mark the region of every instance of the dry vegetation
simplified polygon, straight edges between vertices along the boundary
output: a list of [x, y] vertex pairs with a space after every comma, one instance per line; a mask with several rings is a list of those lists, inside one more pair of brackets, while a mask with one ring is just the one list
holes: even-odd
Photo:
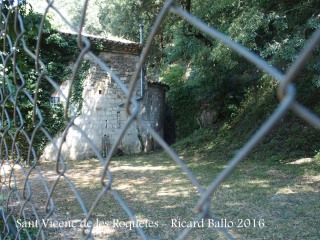
[[[320, 207], [320, 177], [319, 173], [320, 163], [319, 159], [313, 158], [305, 158], [285, 164], [263, 161], [245, 161], [237, 169], [222, 185], [212, 198], [212, 211], [217, 218], [233, 221], [235, 225], [229, 230], [239, 239], [319, 239], [320, 235], [319, 229], [320, 223], [318, 215]], [[150, 239], [173, 239], [184, 229], [171, 227], [171, 219], [192, 220], [197, 216], [194, 207], [198, 198], [197, 192], [181, 169], [168, 157], [162, 153], [119, 157], [113, 160], [110, 169], [113, 175], [113, 182], [112, 189], [118, 191], [140, 222], [158, 222], [158, 227], [143, 228]], [[92, 233], [95, 239], [139, 239], [138, 235], [135, 230], [114, 226], [113, 221], [129, 221], [128, 217], [113, 197], [109, 191], [95, 209], [92, 218], [94, 225]], [[99, 161], [92, 159], [84, 161], [67, 163], [67, 170], [65, 174], [75, 185], [89, 210], [97, 195], [102, 189], [100, 182], [102, 167]], [[73, 191], [61, 176], [53, 195], [56, 210], [54, 216], [61, 220], [73, 221], [78, 224], [85, 217]], [[215, 161], [211, 159], [200, 159], [192, 158], [185, 161], [204, 186], [208, 185], [219, 171], [227, 164], [223, 161]], [[41, 206], [44, 206], [45, 191], [35, 172], [31, 176], [32, 200]], [[67, 228], [60, 231], [51, 228], [47, 233], [49, 239], [61, 239], [63, 234], [69, 239], [79, 239], [82, 231], [78, 228]], [[224, 239], [220, 233], [216, 233], [206, 225], [195, 230], [188, 239]], [[39, 166], [50, 187], [58, 177], [53, 163], [46, 162]], [[250, 219], [250, 225], [240, 228], [241, 219]], [[258, 220], [263, 220], [263, 224], [258, 225]]]

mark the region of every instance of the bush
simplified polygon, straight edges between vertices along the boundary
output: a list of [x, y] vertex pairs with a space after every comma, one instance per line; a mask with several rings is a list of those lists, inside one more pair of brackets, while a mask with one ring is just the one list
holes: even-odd
[[181, 138], [185, 137], [194, 132], [198, 127], [197, 123], [198, 105], [196, 100], [197, 96], [197, 91], [194, 86], [186, 85], [181, 86], [181, 87], [173, 89], [168, 92], [168, 102], [171, 107], [172, 105], [172, 112], [176, 123], [177, 137]]

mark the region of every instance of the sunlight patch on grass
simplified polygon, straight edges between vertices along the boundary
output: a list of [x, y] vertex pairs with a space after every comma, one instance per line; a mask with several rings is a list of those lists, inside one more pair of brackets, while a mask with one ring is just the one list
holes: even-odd
[[293, 191], [290, 187], [286, 187], [285, 188], [281, 188], [276, 192], [276, 196], [278, 194], [293, 194], [297, 192]]
[[244, 206], [244, 203], [242, 202], [229, 202], [225, 203], [227, 205], [225, 206], [235, 207], [233, 206], [242, 207]]
[[[303, 160], [305, 163], [293, 164], [248, 160], [241, 163], [237, 168], [222, 184], [212, 197], [211, 208], [216, 217], [237, 222], [240, 219], [258, 220], [263, 218], [265, 222], [265, 228], [233, 228], [229, 230], [239, 239], [283, 239], [287, 237], [293, 239], [298, 236], [303, 237], [301, 233], [302, 229], [315, 236], [318, 224], [319, 194], [319, 187], [320, 179], [317, 161]], [[113, 175], [112, 190], [117, 190], [139, 221], [159, 221], [159, 228], [145, 228], [146, 233], [150, 239], [175, 239], [180, 229], [171, 227], [170, 223], [172, 219], [180, 218], [182, 220], [194, 219], [198, 213], [193, 209], [199, 198], [199, 194], [182, 169], [163, 153], [138, 156], [127, 156], [116, 158], [110, 163], [110, 170]], [[113, 219], [128, 221], [128, 217], [108, 190], [91, 216], [93, 220], [105, 221], [109, 224], [94, 224], [93, 235], [96, 239], [138, 239], [135, 231], [111, 226]], [[66, 162], [67, 170], [66, 175], [75, 185], [87, 207], [90, 208], [97, 195], [102, 189], [100, 181], [103, 167], [99, 161], [92, 159], [86, 161]], [[71, 219], [80, 219], [85, 218], [74, 194], [62, 176], [53, 193], [53, 197], [55, 201], [57, 217]], [[216, 176], [226, 165], [228, 160], [222, 161], [214, 156], [206, 156], [199, 161], [195, 157], [188, 157], [187, 165], [198, 179], [204, 188], [211, 183]], [[56, 172], [54, 163], [43, 163], [39, 166], [44, 170], [44, 177], [51, 185], [58, 176]], [[210, 229], [203, 228], [191, 234], [189, 239], [225, 239], [222, 237], [217, 238]], [[40, 193], [46, 197], [44, 190], [40, 183], [34, 186], [38, 193], [32, 199], [40, 204]], [[297, 224], [297, 229], [292, 231], [292, 224]], [[36, 176], [32, 176], [32, 180], [36, 181]]]
[[320, 184], [320, 175], [316, 176], [306, 176], [302, 178], [304, 179], [306, 183], [314, 183], [319, 182]]
[[158, 196], [179, 196], [188, 197], [190, 193], [187, 188], [181, 188], [175, 187], [174, 189], [170, 189], [164, 188], [160, 189], [156, 194]]
[[96, 236], [97, 235], [103, 235], [101, 236], [111, 235], [115, 233], [115, 228], [112, 227], [112, 221], [106, 222], [101, 221], [101, 222], [95, 224], [93, 229], [92, 234]]
[[292, 165], [297, 165], [309, 163], [313, 162], [315, 160], [312, 158], [300, 158], [302, 159], [298, 159], [294, 161], [287, 163], [285, 164]]
[[177, 166], [120, 166], [118, 167], [113, 167], [111, 168], [112, 172], [123, 171], [143, 172], [144, 171], [162, 171], [173, 170], [177, 168]]
[[47, 171], [43, 173], [43, 176], [48, 180], [52, 181], [56, 180], [57, 176], [56, 172], [54, 171]]
[[269, 181], [265, 180], [251, 180], [246, 183], [258, 185], [260, 187], [270, 187]]
[[147, 184], [148, 179], [146, 178], [141, 178], [143, 179], [128, 180], [124, 182], [120, 183], [118, 183], [116, 188], [118, 189], [116, 190], [125, 190], [132, 191], [136, 190], [135, 187], [137, 185], [142, 185]]

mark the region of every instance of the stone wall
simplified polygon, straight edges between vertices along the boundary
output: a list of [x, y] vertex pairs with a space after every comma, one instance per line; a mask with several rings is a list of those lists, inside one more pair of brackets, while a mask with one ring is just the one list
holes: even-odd
[[[143, 103], [141, 113], [141, 119], [145, 121], [150, 126], [154, 129], [163, 137], [164, 133], [165, 101], [165, 90], [166, 88], [159, 84], [148, 82], [147, 86], [147, 90], [145, 94], [143, 99]], [[153, 140], [149, 133], [145, 130], [141, 130], [142, 136], [144, 140], [143, 150], [147, 152], [155, 150], [160, 147]]]
[[[111, 145], [115, 141], [127, 119], [124, 109], [125, 95], [118, 85], [111, 79], [110, 75], [100, 68], [96, 63], [92, 63], [87, 76], [84, 82], [82, 114], [75, 120], [76, 126], [72, 126], [69, 130], [63, 147], [62, 154], [65, 159], [75, 160], [82, 159], [87, 159], [96, 155], [95, 151], [102, 152], [102, 138], [107, 135]], [[160, 84], [148, 82], [143, 84], [144, 94], [143, 98], [139, 101], [142, 105], [140, 114], [140, 118], [152, 127], [163, 136], [163, 129], [165, 101], [165, 88]], [[153, 150], [157, 147], [149, 133], [144, 129], [139, 127], [134, 122], [127, 131], [119, 146], [122, 151], [129, 154], [144, 151], [149, 151]], [[138, 55], [133, 55], [117, 53], [108, 53], [102, 52], [99, 56], [121, 79], [128, 87], [136, 66], [139, 59]], [[43, 157], [47, 159], [52, 159], [55, 155], [53, 145], [49, 144], [46, 148]], [[77, 127], [85, 132], [97, 149], [92, 148], [91, 146], [81, 134]], [[136, 95], [140, 96], [140, 84], [137, 84], [136, 91]], [[57, 137], [54, 141], [59, 142], [62, 140]]]

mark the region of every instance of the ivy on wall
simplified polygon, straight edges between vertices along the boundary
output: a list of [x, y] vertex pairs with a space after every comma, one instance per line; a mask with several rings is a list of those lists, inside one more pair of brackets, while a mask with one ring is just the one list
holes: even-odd
[[[2, 75], [2, 84], [7, 83], [4, 87], [4, 96], [9, 96], [8, 100], [4, 101], [4, 106], [8, 112], [11, 123], [3, 121], [1, 132], [5, 131], [6, 126], [11, 125], [10, 132], [3, 135], [8, 145], [12, 145], [12, 136], [15, 136], [15, 140], [19, 147], [21, 160], [27, 159], [28, 153], [28, 140], [20, 129], [20, 122], [14, 119], [14, 109], [15, 103], [18, 107], [24, 120], [23, 130], [30, 138], [35, 128], [33, 121], [33, 106], [27, 97], [21, 90], [24, 88], [33, 96], [37, 91], [37, 104], [41, 112], [43, 119], [43, 125], [51, 136], [53, 136], [63, 129], [67, 123], [64, 117], [64, 106], [52, 106], [50, 103], [50, 98], [54, 90], [53, 86], [44, 78], [39, 79], [39, 74], [35, 69], [35, 61], [25, 52], [21, 40], [14, 46], [16, 49], [16, 59], [17, 65], [22, 73], [23, 79], [13, 70], [13, 66], [11, 62], [5, 66], [1, 65]], [[39, 57], [45, 65], [45, 71], [48, 76], [59, 84], [70, 78], [71, 74], [70, 64], [75, 61], [80, 51], [77, 46], [76, 41], [76, 37], [71, 35], [67, 37], [61, 34], [46, 20], [44, 25]], [[38, 37], [39, 25], [42, 15], [34, 12], [24, 4], [19, 6], [25, 28], [23, 38], [30, 51], [35, 52]], [[89, 62], [83, 61], [75, 79], [71, 100], [72, 104], [81, 110], [82, 102], [82, 88], [83, 80], [89, 67]], [[13, 41], [17, 38], [20, 33], [19, 27], [15, 27], [14, 12], [9, 19], [8, 29], [7, 33]], [[44, 148], [48, 140], [43, 134], [37, 134], [32, 145], [37, 152], [41, 152]], [[5, 55], [9, 54], [10, 47], [6, 45], [6, 51], [2, 53]], [[3, 8], [4, 13], [10, 11], [9, 8]]]

